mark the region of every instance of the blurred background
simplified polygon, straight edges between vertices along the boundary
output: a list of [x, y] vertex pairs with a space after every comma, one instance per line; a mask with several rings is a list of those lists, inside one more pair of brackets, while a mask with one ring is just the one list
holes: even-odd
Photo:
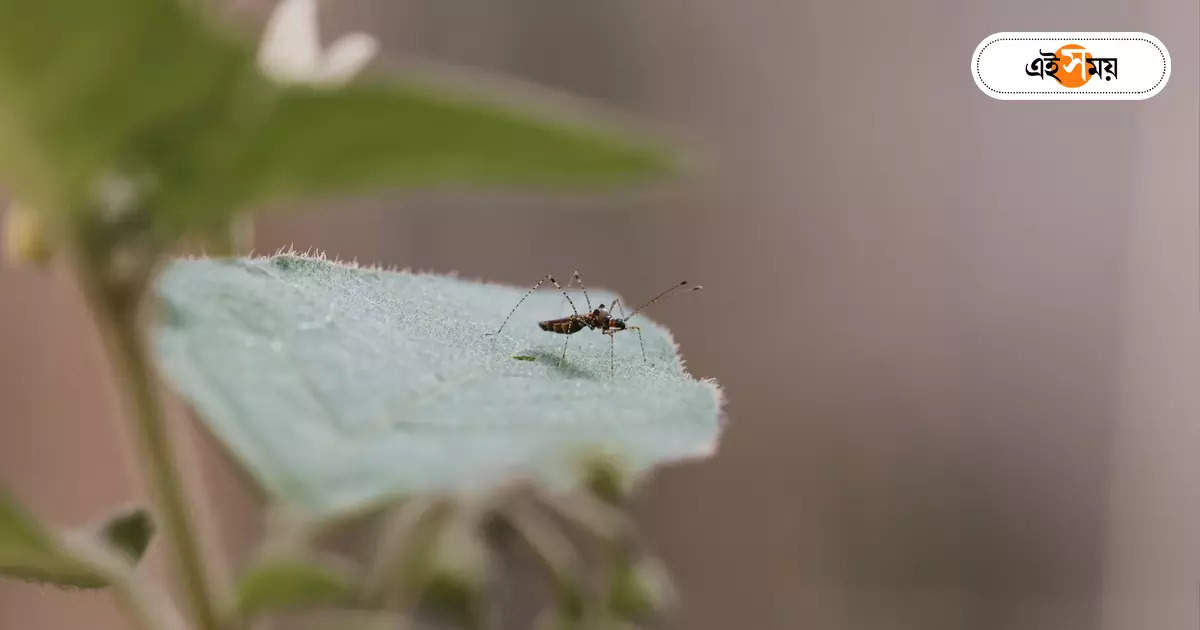
[[[684, 598], [672, 628], [1193, 629], [1200, 625], [1200, 251], [1198, 228], [1200, 6], [1193, 0], [804, 2], [480, 0], [344, 0], [323, 4], [323, 34], [368, 30], [385, 44], [376, 71], [409, 54], [520, 78], [575, 93], [657, 124], [705, 148], [713, 166], [662, 193], [589, 199], [424, 195], [289, 207], [258, 223], [256, 249], [316, 247], [334, 256], [521, 284], [579, 268], [589, 282], [637, 299], [684, 277], [707, 286], [698, 300], [669, 302], [650, 316], [672, 327], [694, 374], [718, 379], [726, 390], [728, 425], [717, 457], [664, 470], [644, 485], [637, 514], [676, 577]], [[96, 333], [65, 270], [0, 269], [0, 477], [39, 512], [59, 522], [79, 523], [142, 494], [124, 461], [116, 402]], [[973, 47], [992, 31], [1117, 30], [1153, 33], [1170, 48], [1175, 72], [1162, 94], [1142, 102], [1001, 102], [981, 95], [966, 72]], [[104, 593], [68, 593], [0, 581], [0, 628], [124, 627]], [[261, 526], [254, 496], [206, 436], [190, 433], [228, 554], [242, 559]], [[271, 1], [232, 2], [230, 16], [252, 27], [266, 18]]]

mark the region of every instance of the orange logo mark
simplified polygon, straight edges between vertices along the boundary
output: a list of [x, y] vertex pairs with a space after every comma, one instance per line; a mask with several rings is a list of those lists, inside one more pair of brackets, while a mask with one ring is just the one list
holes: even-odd
[[1087, 83], [1091, 76], [1088, 72], [1088, 60], [1093, 59], [1093, 55], [1082, 46], [1077, 44], [1069, 44], [1057, 49], [1056, 55], [1062, 65], [1055, 77], [1064, 87], [1077, 88]]

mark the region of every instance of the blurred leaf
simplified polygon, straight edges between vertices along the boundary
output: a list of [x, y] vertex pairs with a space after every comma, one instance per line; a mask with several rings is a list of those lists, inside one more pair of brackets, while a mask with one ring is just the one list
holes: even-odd
[[376, 554], [361, 594], [361, 599], [371, 605], [383, 606], [402, 598], [398, 597], [427, 578], [433, 558], [434, 547], [443, 529], [453, 516], [453, 504], [444, 497], [435, 498], [429, 495], [421, 495], [404, 501], [392, 510], [384, 522]]
[[0, 574], [31, 581], [83, 588], [95, 588], [105, 586], [107, 581], [101, 572], [88, 563], [75, 557], [52, 532], [44, 528], [17, 503], [4, 489], [0, 488]]
[[310, 607], [336, 603], [347, 599], [354, 593], [353, 581], [346, 572], [330, 562], [290, 557], [276, 557], [263, 560], [251, 567], [239, 578], [235, 591], [235, 607], [240, 614], [247, 617], [301, 607]]
[[598, 452], [586, 454], [581, 463], [585, 487], [597, 498], [612, 505], [621, 505], [630, 491], [631, 481], [630, 477], [619, 457]]
[[609, 596], [609, 604], [612, 612], [621, 618], [633, 621], [644, 621], [660, 613], [674, 602], [675, 594], [668, 574], [658, 561], [648, 558], [643, 558], [635, 561], [620, 559], [614, 568]]
[[584, 560], [572, 541], [553, 519], [533, 505], [524, 503], [517, 503], [506, 507], [502, 512], [502, 518], [522, 540], [540, 566], [552, 588], [557, 614], [566, 620], [579, 620], [584, 613], [585, 596], [584, 589]]
[[148, 511], [143, 508], [135, 508], [117, 513], [105, 520], [100, 529], [100, 537], [112, 548], [119, 551], [129, 560], [134, 563], [139, 561], [147, 549], [155, 531], [154, 523]]
[[196, 11], [174, 0], [108, 0], [104, 2], [0, 0], [0, 163], [0, 183], [34, 207], [49, 211], [86, 206], [105, 176], [145, 177], [143, 184], [156, 188], [179, 188], [197, 171], [183, 166], [192, 159], [213, 160], [213, 146], [236, 135], [214, 132], [224, 127], [239, 127], [234, 102], [268, 86], [254, 74], [251, 52], [211, 27]]
[[151, 225], [171, 236], [187, 228], [223, 229], [231, 215], [248, 204], [279, 198], [385, 188], [436, 187], [452, 185], [565, 187], [623, 182], [664, 173], [671, 166], [664, 152], [617, 135], [556, 122], [411, 83], [333, 89], [275, 84], [258, 72], [250, 46], [223, 32], [197, 3], [178, 0], [109, 0], [105, 2], [0, 0], [0, 185], [45, 213], [109, 207], [106, 215], [120, 215], [132, 209], [150, 213]]
[[[561, 490], [579, 483], [578, 454], [600, 450], [621, 454], [634, 473], [669, 460], [711, 453], [717, 439], [719, 394], [715, 383], [695, 380], [685, 371], [667, 330], [640, 317], [649, 363], [643, 363], [635, 333], [615, 337], [616, 373], [611, 375], [607, 337], [589, 329], [571, 337], [567, 362], [558, 364], [564, 337], [540, 331], [534, 322], [563, 314], [561, 294], [535, 292], [500, 335], [489, 337], [525, 290], [446, 277], [363, 269], [292, 255], [251, 260], [186, 260], [169, 266], [158, 286], [161, 314], [156, 343], [159, 359], [176, 388], [193, 404], [204, 421], [270, 494], [322, 514], [348, 510], [411, 493], [492, 487], [513, 474], [529, 475]], [[608, 302], [612, 296], [596, 289], [592, 302]], [[539, 356], [536, 362], [512, 360], [514, 354]]]
[[490, 571], [491, 553], [477, 528], [477, 522], [471, 518], [460, 516], [451, 520], [438, 534], [431, 550], [426, 573], [415, 586], [420, 590], [420, 605], [455, 621], [462, 627], [469, 628], [481, 628], [487, 609], [485, 591]]
[[669, 156], [660, 149], [609, 133], [586, 129], [581, 126], [543, 120], [502, 107], [409, 84], [352, 86], [337, 91], [298, 87], [287, 92], [257, 136], [243, 172], [254, 178], [255, 198], [316, 195], [375, 187], [440, 187], [459, 184], [490, 187], [542, 186], [556, 188], [631, 182], [667, 173], [671, 168]]

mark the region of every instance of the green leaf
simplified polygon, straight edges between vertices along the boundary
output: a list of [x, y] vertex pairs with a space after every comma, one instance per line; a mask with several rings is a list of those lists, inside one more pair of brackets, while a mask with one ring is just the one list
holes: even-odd
[[102, 3], [73, 0], [0, 0], [0, 187], [45, 213], [105, 209], [105, 216], [123, 216], [131, 209], [149, 213], [149, 222], [133, 216], [132, 224], [149, 224], [170, 237], [187, 228], [215, 228], [249, 204], [280, 198], [393, 188], [461, 186], [542, 186], [556, 188], [625, 182], [669, 172], [670, 158], [657, 148], [614, 133], [558, 122], [410, 81], [395, 84], [324, 89], [281, 85], [268, 80], [256, 67], [251, 44], [226, 34], [195, 2], [180, 0], [108, 0]]
[[292, 557], [276, 557], [261, 561], [247, 570], [239, 579], [235, 591], [235, 608], [243, 617], [251, 617], [261, 614], [298, 608], [332, 604], [348, 599], [353, 593], [353, 582], [347, 572], [331, 563]]
[[19, 505], [4, 489], [0, 487], [0, 574], [31, 581], [83, 588], [96, 588], [106, 585], [107, 581], [102, 572], [86, 561], [76, 558], [56, 535], [41, 525]]
[[105, 520], [100, 528], [100, 537], [112, 548], [118, 551], [133, 563], [139, 561], [147, 549], [155, 531], [154, 523], [149, 513], [143, 508], [133, 508], [118, 512]]
[[240, 45], [206, 22], [197, 10], [175, 0], [108, 0], [104, 2], [0, 0], [0, 165], [0, 181], [7, 190], [45, 212], [87, 206], [106, 176], [142, 178], [147, 186], [176, 189], [185, 186], [204, 164], [215, 160], [214, 146], [235, 135], [245, 104], [259, 98], [268, 85], [256, 75], [249, 46]]
[[[619, 453], [634, 473], [669, 460], [711, 453], [718, 434], [719, 393], [714, 382], [696, 380], [686, 372], [666, 329], [638, 315], [649, 363], [643, 363], [636, 332], [621, 333], [615, 337], [615, 374], [610, 374], [609, 339], [592, 329], [567, 337], [541, 331], [534, 322], [564, 314], [563, 296], [549, 292], [533, 293], [499, 336], [490, 336], [526, 290], [440, 276], [364, 269], [293, 255], [248, 260], [186, 260], [167, 267], [158, 287], [161, 315], [156, 337], [159, 360], [178, 391], [192, 403], [203, 420], [270, 494], [322, 514], [357, 508], [412, 493], [490, 487], [514, 473], [532, 476], [562, 490], [579, 483], [580, 455], [598, 451]], [[593, 289], [592, 303], [609, 302], [613, 294]], [[563, 340], [571, 341], [566, 363], [559, 363]], [[514, 360], [513, 355], [537, 356], [537, 362]]]
[[393, 85], [352, 86], [334, 91], [311, 88], [292, 88], [280, 99], [272, 115], [256, 135], [242, 171], [253, 178], [254, 198], [318, 195], [369, 188], [445, 187], [449, 185], [567, 188], [638, 181], [670, 172], [670, 157], [660, 149], [613, 133], [585, 128], [581, 125], [550, 121], [471, 98], [413, 84], [401, 83]]

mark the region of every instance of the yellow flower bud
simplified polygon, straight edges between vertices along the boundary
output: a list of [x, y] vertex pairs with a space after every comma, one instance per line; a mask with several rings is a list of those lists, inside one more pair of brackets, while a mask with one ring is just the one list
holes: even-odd
[[4, 259], [13, 264], [35, 263], [43, 264], [49, 261], [54, 253], [53, 240], [48, 232], [43, 216], [34, 209], [18, 202], [12, 202], [4, 214], [2, 251]]

